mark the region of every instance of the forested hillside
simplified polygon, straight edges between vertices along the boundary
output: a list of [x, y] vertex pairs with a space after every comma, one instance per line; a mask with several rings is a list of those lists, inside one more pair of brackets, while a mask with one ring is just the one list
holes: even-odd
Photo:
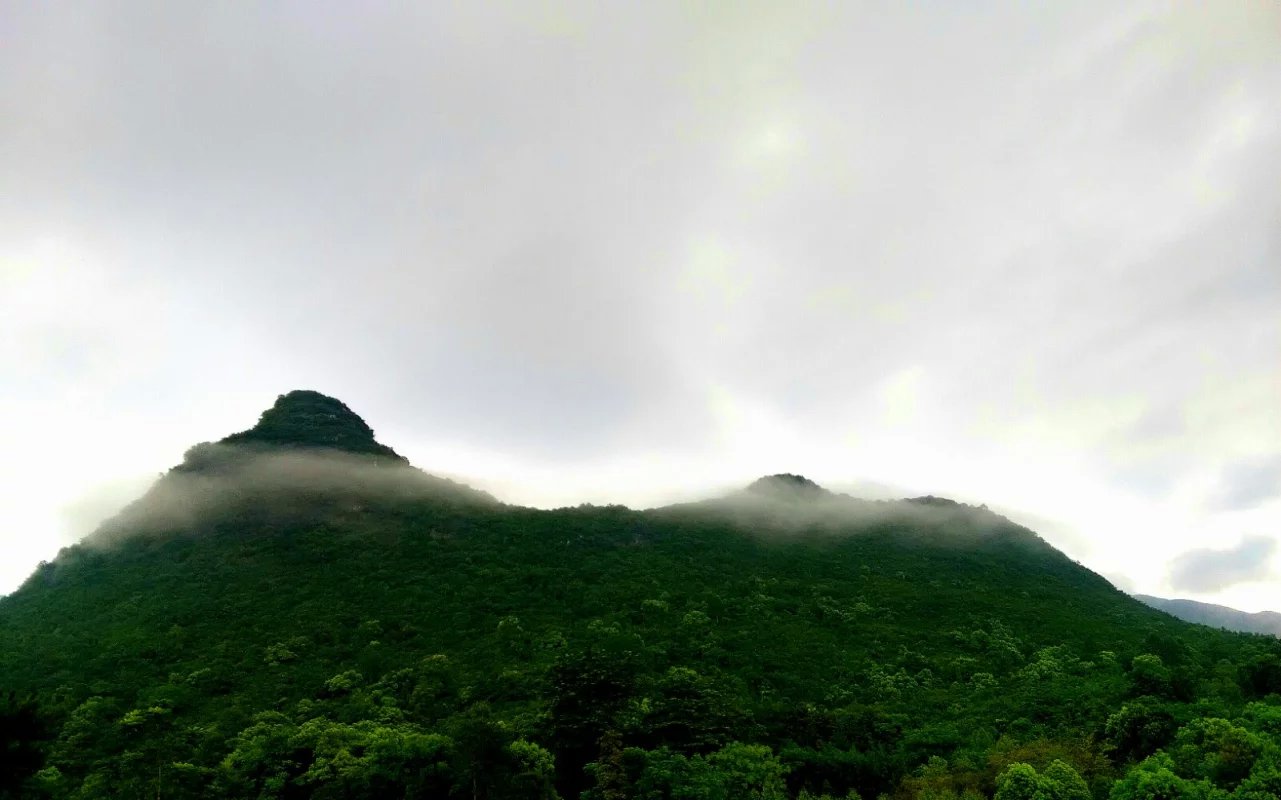
[[0, 601], [0, 688], [5, 689], [0, 797], [105, 798], [590, 798], [594, 800], [845, 798], [1080, 800], [1087, 798], [1276, 798], [1281, 794], [1281, 641], [1190, 626], [1131, 599], [1030, 532], [989, 511], [935, 498], [869, 503], [830, 493], [797, 475], [770, 476], [729, 497], [647, 511], [588, 506], [547, 511], [518, 507], [412, 469], [343, 404], [315, 393], [290, 393], [251, 430], [195, 449], [145, 496], [97, 534], [37, 570], [19, 591]]

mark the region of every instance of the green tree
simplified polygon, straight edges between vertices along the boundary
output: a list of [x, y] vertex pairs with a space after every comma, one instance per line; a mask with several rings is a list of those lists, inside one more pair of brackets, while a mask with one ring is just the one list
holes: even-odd
[[1227, 800], [1228, 795], [1205, 780], [1188, 780], [1176, 774], [1173, 763], [1165, 753], [1158, 753], [1139, 764], [1114, 785], [1109, 796], [1111, 800]]
[[1281, 653], [1269, 653], [1257, 656], [1240, 668], [1240, 684], [1249, 697], [1261, 698], [1271, 694], [1281, 695]]
[[0, 706], [0, 798], [19, 798], [28, 778], [41, 768], [44, 758], [40, 743], [48, 736], [46, 728], [35, 703], [29, 700], [20, 701], [15, 693], [10, 692], [4, 705]]
[[1044, 769], [1042, 777], [1053, 800], [1091, 800], [1091, 793], [1087, 784], [1080, 774], [1070, 765], [1060, 760], [1055, 760]]
[[709, 755], [707, 761], [719, 772], [728, 797], [734, 800], [786, 800], [785, 777], [788, 771], [768, 746], [757, 744], [746, 744], [734, 742]]
[[1131, 686], [1131, 693], [1136, 696], [1149, 695], [1163, 697], [1168, 697], [1172, 692], [1171, 674], [1158, 655], [1147, 653], [1135, 657], [1132, 662], [1130, 674]]
[[1041, 773], [1027, 763], [1013, 763], [997, 777], [997, 789], [994, 800], [1091, 800], [1091, 794], [1087, 785], [1076, 770], [1062, 760], [1055, 760]]
[[688, 756], [664, 747], [651, 751], [632, 749], [625, 754], [632, 759], [641, 761], [643, 765], [635, 785], [635, 800], [728, 800], [722, 777], [712, 765], [702, 756]]
[[296, 741], [297, 726], [286, 716], [278, 712], [265, 712], [256, 716], [254, 723], [239, 733], [232, 742], [232, 748], [221, 764], [221, 780], [224, 793], [230, 796], [261, 798], [265, 800], [282, 797], [290, 781], [302, 773], [311, 760], [312, 753], [300, 750]]
[[1104, 728], [1107, 741], [1115, 758], [1120, 761], [1131, 760], [1140, 761], [1171, 742], [1179, 727], [1170, 711], [1148, 699], [1138, 699], [1127, 703], [1107, 719]]
[[688, 751], [704, 751], [727, 743], [746, 721], [744, 712], [736, 705], [734, 696], [718, 681], [691, 668], [683, 667], [671, 667], [658, 681], [655, 688], [656, 693], [646, 725], [654, 742]]
[[311, 797], [359, 800], [444, 794], [453, 783], [453, 772], [449, 765], [455, 745], [447, 736], [423, 732], [409, 725], [381, 725], [369, 720], [348, 724], [317, 717], [298, 725], [279, 713], [267, 712], [236, 737], [234, 748], [221, 765], [221, 792], [227, 797], [288, 798], [304, 794]]
[[599, 754], [597, 760], [587, 765], [587, 770], [594, 780], [594, 786], [582, 794], [583, 800], [627, 800], [629, 783], [625, 765], [621, 737], [617, 731], [610, 730], [601, 737], [599, 745]]
[[1232, 796], [1232, 800], [1274, 800], [1281, 797], [1281, 750], [1274, 749], [1269, 757], [1258, 760], [1249, 777], [1240, 784]]
[[474, 800], [489, 798], [498, 794], [508, 785], [514, 771], [521, 767], [510, 747], [514, 739], [513, 734], [493, 713], [488, 704], [478, 703], [464, 713], [450, 720], [448, 729], [456, 744], [454, 764], [455, 790], [463, 792]]
[[1224, 719], [1210, 718], [1194, 720], [1180, 730], [1170, 751], [1170, 755], [1179, 773], [1191, 777], [1207, 779], [1219, 786], [1231, 789], [1249, 775], [1263, 748], [1264, 742], [1259, 736]]
[[633, 696], [639, 667], [635, 655], [626, 649], [604, 646], [571, 651], [560, 655], [550, 670], [551, 696], [551, 721], [562, 788], [567, 796], [575, 796], [586, 788], [584, 767], [595, 754], [601, 737], [608, 731], [619, 729], [619, 715]]
[[1041, 777], [1032, 766], [1024, 763], [1014, 763], [1005, 769], [997, 778], [996, 784], [997, 790], [993, 800], [1050, 800], [1048, 795], [1043, 790]]
[[533, 800], [560, 800], [554, 787], [555, 771], [554, 759], [551, 753], [539, 745], [524, 739], [517, 739], [507, 746], [514, 765], [509, 791], [513, 797], [526, 798]]

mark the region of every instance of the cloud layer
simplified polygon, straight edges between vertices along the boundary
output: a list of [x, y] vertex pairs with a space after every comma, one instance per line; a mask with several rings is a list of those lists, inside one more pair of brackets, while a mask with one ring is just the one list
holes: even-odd
[[1241, 582], [1265, 580], [1271, 573], [1271, 562], [1278, 549], [1277, 539], [1264, 536], [1247, 536], [1235, 547], [1227, 549], [1204, 548], [1184, 553], [1174, 560], [1171, 570], [1171, 586], [1177, 590], [1203, 593], [1216, 591]]
[[[796, 3], [602, 5], [586, 3], [396, 6], [52, 4], [10, 6], [0, 56], [0, 434], [0, 482], [15, 488], [0, 520], [9, 586], [75, 532], [58, 522], [59, 510], [102, 485], [161, 471], [192, 443], [242, 429], [283, 390], [312, 387], [342, 398], [418, 465], [469, 477], [506, 499], [550, 505], [587, 500], [650, 504], [789, 470], [835, 485], [872, 481], [1002, 506], [1060, 522], [1073, 555], [1159, 594], [1175, 554], [1253, 530], [1281, 530], [1279, 491], [1232, 470], [1281, 458], [1281, 236], [1281, 10], [1269, 1], [1216, 7], [1091, 3], [1045, 9], [998, 2], [961, 10]], [[1203, 598], [1261, 607], [1262, 593]]]

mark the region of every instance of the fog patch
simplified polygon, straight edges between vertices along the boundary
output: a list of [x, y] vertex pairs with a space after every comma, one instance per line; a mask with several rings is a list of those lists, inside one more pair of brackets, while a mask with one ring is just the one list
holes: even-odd
[[155, 473], [101, 484], [81, 494], [60, 509], [64, 541], [78, 541], [98, 528], [105, 520], [115, 517], [151, 487], [156, 481]]
[[850, 535], [881, 529], [893, 529], [895, 535], [927, 539], [931, 544], [969, 546], [979, 540], [1006, 538], [1046, 548], [1051, 546], [1030, 530], [983, 506], [973, 506], [940, 497], [928, 496], [890, 500], [868, 500], [830, 491], [798, 475], [784, 474], [765, 477], [743, 489], [712, 500], [675, 506], [662, 510], [668, 513], [708, 515], [724, 519], [747, 532], [763, 536], [786, 536], [809, 535], [832, 536]]
[[192, 532], [233, 512], [255, 519], [286, 519], [313, 516], [322, 511], [361, 512], [371, 504], [432, 498], [468, 503], [497, 503], [492, 496], [451, 480], [429, 475], [399, 460], [321, 449], [251, 448], [206, 443], [192, 448], [183, 463], [157, 480], [143, 496], [120, 511], [84, 540], [85, 546], [106, 547], [136, 535]]
[[868, 479], [861, 479], [838, 485], [834, 491], [847, 494], [854, 498], [868, 500], [897, 500], [911, 495], [912, 493], [901, 486]]

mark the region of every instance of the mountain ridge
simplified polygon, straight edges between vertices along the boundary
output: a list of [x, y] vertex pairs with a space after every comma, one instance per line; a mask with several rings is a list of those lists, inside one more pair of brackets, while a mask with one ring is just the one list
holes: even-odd
[[[0, 603], [0, 687], [34, 699], [50, 720], [42, 770], [20, 776], [34, 797], [411, 797], [603, 800], [612, 785], [631, 797], [789, 798], [989, 796], [1015, 767], [1070, 777], [1103, 793], [1175, 736], [1174, 719], [1191, 720], [1228, 659], [1235, 665], [1222, 716], [1250, 720], [1248, 702], [1281, 691], [1281, 654], [1250, 638], [1188, 625], [1132, 599], [1022, 526], [982, 508], [934, 498], [868, 502], [833, 493], [796, 474], [770, 475], [724, 497], [648, 510], [590, 506], [543, 510], [510, 505], [370, 451], [372, 434], [335, 410], [335, 417], [288, 414], [269, 436], [219, 440], [190, 469], [172, 469], [132, 510], [109, 523], [113, 534], [67, 548]], [[1139, 741], [1109, 720], [1127, 708], [1148, 728]], [[333, 440], [334, 419], [354, 434]]]
[[1222, 605], [1178, 598], [1163, 598], [1141, 594], [1133, 594], [1135, 598], [1148, 605], [1185, 621], [1239, 632], [1269, 634], [1281, 638], [1281, 613], [1273, 611], [1248, 612]]

